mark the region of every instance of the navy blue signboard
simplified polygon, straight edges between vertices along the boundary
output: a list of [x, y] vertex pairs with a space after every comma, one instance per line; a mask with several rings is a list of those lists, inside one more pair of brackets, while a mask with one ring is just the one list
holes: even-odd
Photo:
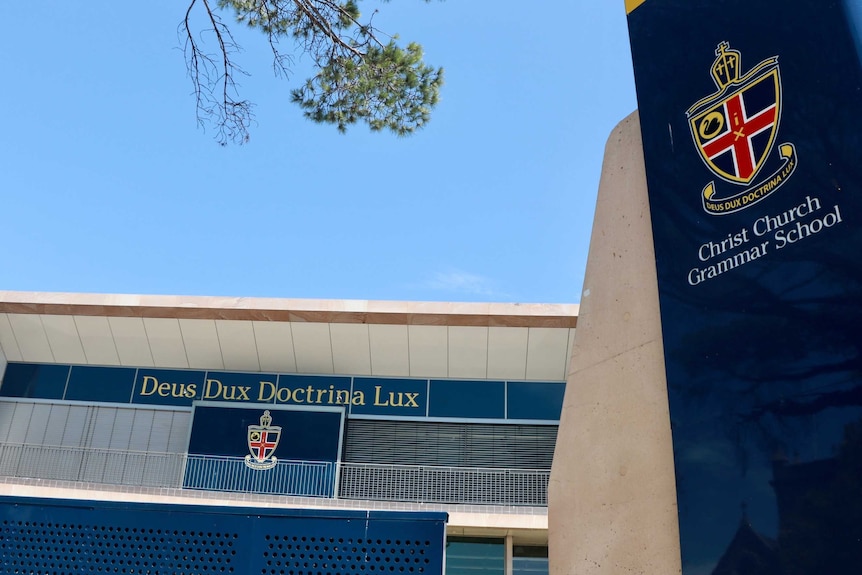
[[629, 0], [627, 4], [655, 246], [674, 447], [684, 575], [862, 573], [862, 299], [862, 81], [859, 34], [862, 0], [802, 0], [787, 2], [760, 0]]
[[336, 464], [340, 454], [344, 414], [343, 408], [320, 407], [316, 408], [280, 407], [265, 404], [243, 407], [208, 402], [195, 405], [188, 449], [189, 454], [184, 477], [184, 488], [267, 493], [308, 496], [331, 497], [335, 491]]
[[68, 400], [92, 402], [164, 405], [190, 409], [195, 402], [222, 402], [236, 405], [269, 404], [280, 406], [343, 408], [347, 416], [400, 417], [424, 418], [429, 417], [555, 421], [559, 420], [565, 386], [564, 382], [533, 382], [466, 380], [434, 380], [415, 378], [249, 373], [174, 369], [54, 365], [9, 362], [0, 387], [0, 397]]

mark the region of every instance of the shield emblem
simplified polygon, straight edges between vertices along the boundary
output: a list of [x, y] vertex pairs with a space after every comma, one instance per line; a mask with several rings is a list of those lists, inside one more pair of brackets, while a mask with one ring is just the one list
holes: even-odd
[[749, 184], [759, 172], [773, 147], [780, 118], [781, 88], [778, 65], [770, 65], [761, 69], [751, 78], [746, 77], [741, 85], [731, 85], [706, 101], [699, 103], [689, 116], [690, 129], [701, 157], [711, 171], [724, 180], [740, 184]]
[[281, 426], [271, 426], [272, 419], [269, 410], [266, 410], [260, 419], [260, 425], [249, 425], [247, 431], [247, 441], [250, 452], [250, 456], [246, 456], [246, 464], [255, 469], [264, 469], [273, 467], [277, 461], [273, 454], [278, 445], [281, 435]]

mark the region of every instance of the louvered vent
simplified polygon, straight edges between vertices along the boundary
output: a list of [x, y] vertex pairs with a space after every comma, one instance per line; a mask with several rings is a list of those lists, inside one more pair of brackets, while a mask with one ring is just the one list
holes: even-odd
[[347, 420], [345, 435], [345, 461], [351, 463], [461, 467], [527, 469], [550, 469], [555, 445], [557, 426], [507, 425], [484, 424], [365, 420]]

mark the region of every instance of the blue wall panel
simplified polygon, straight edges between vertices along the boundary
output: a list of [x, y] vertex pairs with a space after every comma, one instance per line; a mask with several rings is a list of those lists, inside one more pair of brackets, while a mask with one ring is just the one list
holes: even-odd
[[59, 574], [76, 573], [137, 573], [155, 575], [229, 574], [304, 575], [404, 574], [433, 575], [442, 574], [446, 513], [423, 513], [257, 509], [0, 497], [0, 574], [23, 573]]
[[50, 365], [17, 363], [11, 362], [7, 365], [0, 393], [6, 397], [13, 397], [51, 399], [63, 399], [66, 383], [69, 377], [70, 365]]
[[506, 390], [504, 381], [491, 381], [475, 380], [471, 381], [455, 380], [431, 380], [430, 385], [430, 397], [429, 416], [434, 417], [473, 418], [505, 419]]
[[135, 373], [136, 369], [130, 368], [104, 367], [75, 366], [70, 372], [65, 395], [65, 400], [90, 401], [99, 401], [117, 403], [127, 403], [131, 400]]
[[534, 382], [508, 382], [507, 387], [508, 394], [507, 411], [507, 419], [542, 420], [550, 420], [559, 419], [565, 390], [565, 383], [550, 382], [546, 383]]

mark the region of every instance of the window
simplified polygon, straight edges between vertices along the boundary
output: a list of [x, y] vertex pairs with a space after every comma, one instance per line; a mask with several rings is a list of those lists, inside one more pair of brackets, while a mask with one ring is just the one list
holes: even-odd
[[517, 545], [513, 547], [513, 571], [512, 575], [548, 575], [549, 571], [548, 547], [544, 546], [521, 546]]
[[490, 538], [462, 538], [452, 537], [447, 540], [446, 549], [446, 575], [505, 575], [505, 540]]

